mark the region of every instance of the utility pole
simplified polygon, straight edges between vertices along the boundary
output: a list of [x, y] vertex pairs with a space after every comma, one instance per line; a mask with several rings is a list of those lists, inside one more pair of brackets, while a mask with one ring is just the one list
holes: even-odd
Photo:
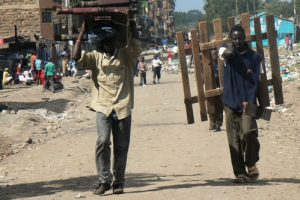
[[[72, 14], [68, 15], [68, 35], [72, 35], [73, 32], [72, 31], [73, 24], [72, 23], [72, 15], [70, 15]], [[70, 1], [71, 0], [65, 0], [65, 7], [67, 8], [71, 8]]]
[[[72, 15], [70, 13], [67, 17], [67, 22], [68, 34], [69, 36], [73, 34], [73, 29], [72, 31], [73, 25]], [[70, 52], [69, 52], [70, 54], [71, 59], [73, 55], [73, 41], [71, 40], [69, 40], [67, 46], [68, 44], [68, 48]], [[65, 0], [64, 5], [65, 8], [71, 8], [71, 0]]]
[[253, 11], [255, 17], [256, 15], [256, 0], [253, 0]]
[[235, 5], [236, 17], [238, 16], [238, 0], [236, 0], [235, 3]]
[[240, 22], [239, 9], [238, 5], [239, 7], [238, 2], [238, 0], [235, 0], [235, 24], [239, 24]]
[[294, 22], [296, 25], [298, 21], [297, 18], [296, 5], [296, 0], [294, 0]]

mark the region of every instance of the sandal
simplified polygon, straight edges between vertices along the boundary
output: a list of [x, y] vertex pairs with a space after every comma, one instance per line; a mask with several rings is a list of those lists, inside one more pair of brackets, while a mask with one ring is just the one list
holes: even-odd
[[248, 179], [246, 175], [242, 174], [240, 174], [236, 176], [236, 180], [235, 178], [233, 182], [236, 183], [242, 183], [240, 184], [245, 183], [246, 183]]
[[256, 166], [255, 164], [254, 166], [250, 167], [248, 167], [248, 172], [250, 181], [251, 180], [256, 180], [259, 176], [259, 172], [257, 167]]

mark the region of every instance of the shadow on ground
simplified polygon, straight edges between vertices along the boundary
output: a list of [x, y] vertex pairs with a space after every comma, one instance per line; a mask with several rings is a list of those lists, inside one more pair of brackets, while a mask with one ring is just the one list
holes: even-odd
[[70, 101], [71, 100], [63, 99], [59, 99], [48, 101], [50, 100], [46, 98], [41, 100], [43, 100], [44, 101], [36, 102], [9, 102], [11, 101], [5, 102], [1, 102], [0, 109], [2, 110], [3, 108], [16, 110], [18, 111], [19, 110], [38, 109], [46, 109], [53, 112], [57, 113], [61, 113], [65, 111], [67, 105]]
[[[231, 179], [222, 179], [224, 178], [213, 180], [202, 180], [199, 178], [200, 174], [185, 175], [161, 176], [157, 174], [128, 174], [126, 177], [126, 188], [138, 188], [138, 190], [126, 192], [127, 193], [134, 193], [153, 192], [171, 189], [178, 189], [198, 187], [209, 186], [223, 187], [226, 186], [246, 186], [243, 184], [234, 184]], [[55, 180], [42, 182], [30, 183], [2, 186], [0, 188], [0, 195], [1, 199], [6, 200], [19, 199], [31, 197], [38, 197], [47, 195], [51, 195], [57, 193], [65, 191], [73, 191], [77, 193], [81, 192], [92, 191], [93, 185], [98, 178], [95, 176], [87, 176], [85, 177], [79, 177], [62, 180]], [[300, 179], [284, 178], [274, 178], [272, 179], [262, 179], [254, 182], [250, 182], [246, 184], [246, 185], [258, 187], [268, 185], [285, 183], [286, 184], [300, 184]], [[178, 177], [193, 177], [196, 179], [187, 181], [181, 179], [177, 180]], [[176, 184], [165, 185], [167, 182], [171, 181], [171, 179], [173, 184], [175, 179], [178, 183]], [[154, 186], [161, 182], [165, 182], [163, 186]], [[152, 188], [147, 187], [145, 186], [150, 186], [151, 184]]]

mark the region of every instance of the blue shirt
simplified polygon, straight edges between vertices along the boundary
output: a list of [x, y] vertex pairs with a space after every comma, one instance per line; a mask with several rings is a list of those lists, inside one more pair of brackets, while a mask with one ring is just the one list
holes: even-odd
[[250, 49], [240, 54], [236, 51], [234, 57], [226, 62], [224, 69], [224, 86], [223, 103], [230, 108], [238, 112], [242, 112], [243, 110], [242, 102], [247, 102], [256, 104], [256, 100], [258, 92], [259, 87], [260, 65], [261, 59], [259, 55], [254, 51]]
[[35, 64], [35, 66], [37, 70], [41, 70], [42, 66], [42, 61], [40, 59], [36, 59]]

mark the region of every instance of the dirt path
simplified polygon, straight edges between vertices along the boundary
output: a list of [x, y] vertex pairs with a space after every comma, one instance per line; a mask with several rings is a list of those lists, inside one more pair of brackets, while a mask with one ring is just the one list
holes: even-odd
[[[195, 113], [196, 123], [187, 126], [183, 101], [181, 78], [179, 74], [163, 74], [162, 84], [143, 87], [136, 86], [135, 108], [133, 115], [133, 126], [127, 172], [126, 193], [118, 196], [112, 195], [110, 191], [103, 197], [93, 195], [91, 191], [93, 184], [97, 178], [94, 161], [94, 147], [96, 138], [93, 113], [86, 112], [83, 105], [88, 97], [82, 96], [74, 101], [73, 112], [76, 120], [72, 120], [66, 117], [66, 121], [62, 121], [59, 125], [75, 131], [70, 131], [46, 142], [29, 145], [21, 152], [4, 159], [0, 164], [0, 199], [65, 200], [80, 198], [91, 199], [157, 200], [192, 200], [207, 199], [234, 200], [247, 199], [264, 200], [268, 199], [275, 200], [295, 200], [300, 198], [300, 150], [299, 123], [300, 81], [293, 82], [285, 87], [285, 91], [287, 108], [273, 114], [272, 121], [268, 123], [259, 120], [261, 149], [261, 159], [258, 166], [262, 175], [258, 181], [242, 185], [232, 184], [233, 175], [230, 161], [227, 140], [224, 126], [221, 132], [208, 132], [208, 122], [199, 122], [199, 107], [195, 105]], [[195, 93], [194, 82], [194, 74], [191, 78], [193, 95]], [[71, 129], [80, 125], [80, 129]]]

